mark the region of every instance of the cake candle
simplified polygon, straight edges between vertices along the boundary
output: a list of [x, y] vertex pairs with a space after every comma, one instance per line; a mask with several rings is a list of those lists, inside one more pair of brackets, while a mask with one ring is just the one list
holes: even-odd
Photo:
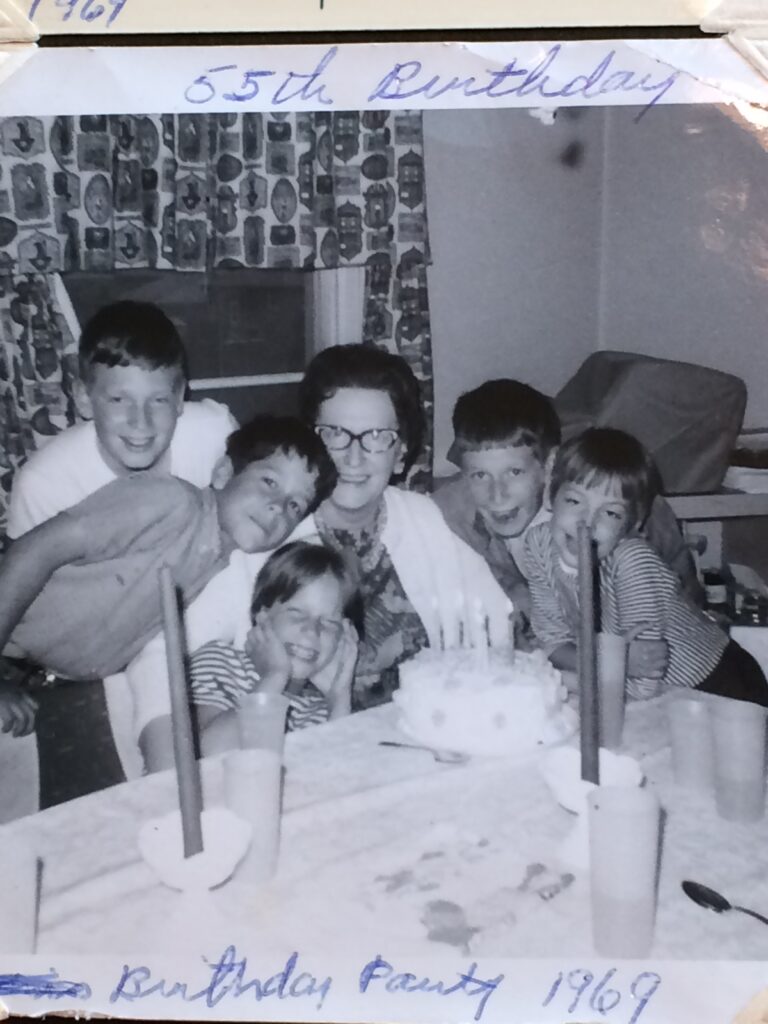
[[177, 783], [183, 839], [184, 856], [189, 857], [203, 850], [202, 828], [201, 824], [202, 798], [201, 783], [195, 756], [192, 724], [184, 664], [183, 645], [177, 595], [170, 568], [166, 565], [159, 570], [159, 575], [171, 703], [172, 730]]
[[432, 623], [433, 631], [429, 638], [431, 647], [438, 647], [442, 650], [444, 646], [443, 639], [443, 633], [439, 599], [437, 595], [433, 594], [431, 598]]
[[475, 625], [477, 637], [476, 643], [480, 650], [481, 664], [486, 668], [490, 665], [488, 636], [486, 630], [487, 617], [480, 597], [476, 597], [475, 602]]
[[578, 585], [580, 620], [578, 651], [581, 769], [581, 776], [583, 780], [599, 785], [599, 737], [594, 608], [594, 569], [591, 531], [588, 523], [582, 522], [578, 526], [577, 542], [578, 554]]
[[510, 649], [511, 653], [511, 661], [514, 663], [516, 647], [516, 615], [514, 602], [507, 598], [506, 633], [506, 642]]

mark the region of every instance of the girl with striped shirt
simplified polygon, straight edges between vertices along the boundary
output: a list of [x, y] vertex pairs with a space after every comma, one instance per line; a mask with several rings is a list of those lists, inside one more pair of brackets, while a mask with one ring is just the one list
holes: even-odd
[[537, 638], [555, 666], [573, 672], [576, 667], [579, 614], [577, 575], [577, 532], [582, 520], [590, 525], [599, 571], [600, 628], [605, 632], [665, 642], [667, 655], [660, 670], [645, 669], [640, 658], [628, 659], [628, 696], [642, 699], [656, 695], [662, 685], [683, 686], [768, 706], [768, 684], [757, 662], [694, 604], [683, 591], [678, 578], [638, 533], [659, 490], [657, 473], [651, 459], [638, 440], [619, 430], [594, 427], [561, 446], [553, 464], [550, 488], [552, 519], [529, 530], [526, 540], [525, 573], [529, 581], [532, 605], [531, 623]]
[[343, 558], [336, 552], [317, 544], [297, 541], [282, 546], [267, 559], [256, 580], [251, 609], [253, 626], [243, 651], [224, 641], [212, 641], [195, 650], [190, 659], [190, 688], [204, 742], [203, 754], [213, 754], [234, 744], [234, 712], [242, 695], [255, 692], [283, 693], [290, 700], [286, 728], [290, 731], [350, 713], [351, 683], [357, 651], [357, 636], [350, 620], [357, 594]]

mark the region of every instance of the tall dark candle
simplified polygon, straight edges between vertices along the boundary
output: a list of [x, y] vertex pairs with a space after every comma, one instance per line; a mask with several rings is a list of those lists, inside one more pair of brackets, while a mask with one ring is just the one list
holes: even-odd
[[581, 776], [583, 780], [599, 784], [599, 728], [594, 601], [594, 568], [591, 532], [589, 526], [582, 522], [578, 528], [578, 583], [580, 618], [578, 654], [581, 758]]
[[195, 755], [193, 730], [186, 679], [181, 625], [176, 590], [169, 566], [164, 566], [159, 570], [159, 574], [170, 690], [173, 743], [185, 858], [203, 851], [203, 844], [201, 820], [202, 804], [201, 782]]

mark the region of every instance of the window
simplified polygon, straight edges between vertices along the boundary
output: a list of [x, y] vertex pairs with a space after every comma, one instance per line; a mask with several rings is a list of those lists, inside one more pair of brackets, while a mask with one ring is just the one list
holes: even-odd
[[81, 326], [101, 306], [123, 299], [155, 302], [175, 321], [187, 348], [191, 389], [195, 398], [210, 397], [227, 404], [241, 423], [257, 412], [295, 413], [298, 383], [311, 352], [312, 273], [273, 270], [218, 269], [204, 274], [146, 270], [127, 270], [112, 274], [75, 272], [62, 276]]

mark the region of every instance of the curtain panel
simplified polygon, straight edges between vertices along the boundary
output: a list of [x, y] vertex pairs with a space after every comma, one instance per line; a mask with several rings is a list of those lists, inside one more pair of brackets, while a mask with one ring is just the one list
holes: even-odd
[[27, 455], [77, 419], [73, 388], [77, 375], [77, 342], [62, 311], [62, 296], [58, 293], [56, 276], [50, 275], [22, 275], [0, 274], [0, 551], [5, 533], [7, 506], [15, 471], [25, 460]]
[[71, 339], [62, 336], [55, 292], [44, 284], [47, 275], [81, 271], [115, 273], [132, 267], [195, 273], [224, 267], [287, 268], [309, 271], [363, 264], [366, 269], [365, 309], [361, 311], [361, 339], [404, 355], [423, 385], [429, 427], [427, 452], [411, 476], [416, 486], [428, 486], [431, 463], [432, 367], [426, 268], [429, 259], [421, 111], [323, 112], [311, 113], [267, 113], [30, 117], [9, 117], [0, 122], [0, 274], [6, 275], [6, 295], [26, 286], [33, 293], [37, 322], [55, 323], [43, 367], [33, 366], [24, 354], [20, 334], [30, 330], [4, 315], [2, 346], [7, 358], [23, 366], [22, 376], [3, 381], [4, 396], [13, 396], [14, 415], [23, 428], [10, 435], [10, 399], [0, 424], [0, 450], [6, 463], [20, 443], [28, 453], [49, 435], [30, 425], [25, 395], [36, 385], [54, 432], [75, 414], [68, 397], [53, 394], [70, 379]]

